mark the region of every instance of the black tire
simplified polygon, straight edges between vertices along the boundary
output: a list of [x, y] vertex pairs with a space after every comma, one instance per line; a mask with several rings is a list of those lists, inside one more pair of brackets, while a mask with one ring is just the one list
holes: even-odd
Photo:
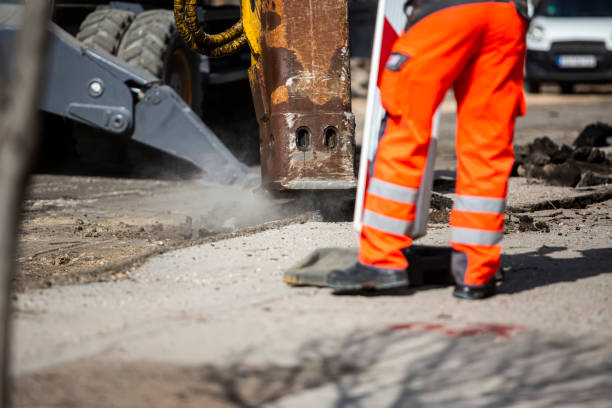
[[82, 42], [87, 46], [95, 50], [101, 50], [114, 55], [117, 52], [120, 42], [131, 23], [135, 19], [135, 14], [130, 11], [109, 8], [107, 9], [102, 9], [92, 12], [84, 19], [76, 36], [76, 38]]
[[196, 114], [201, 115], [202, 93], [201, 75], [199, 69], [200, 57], [186, 46], [176, 29], [173, 13], [168, 10], [155, 9], [138, 14], [124, 36], [119, 46], [117, 56], [133, 66], [140, 68], [161, 79], [162, 82], [172, 87], [192, 109]]
[[572, 83], [560, 83], [561, 93], [564, 94], [573, 94], [574, 92], [574, 84]]
[[540, 93], [541, 87], [541, 83], [534, 81], [527, 81], [527, 92], [535, 94]]

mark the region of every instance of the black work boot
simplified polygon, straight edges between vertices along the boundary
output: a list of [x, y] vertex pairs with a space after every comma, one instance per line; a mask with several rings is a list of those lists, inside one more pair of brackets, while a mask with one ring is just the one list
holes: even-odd
[[348, 291], [370, 289], [387, 289], [403, 287], [409, 284], [408, 278], [405, 270], [396, 270], [367, 266], [358, 262], [347, 269], [331, 271], [326, 277], [326, 285], [337, 290], [344, 290]]
[[461, 284], [457, 284], [453, 292], [453, 296], [463, 299], [470, 300], [477, 300], [487, 298], [495, 295], [496, 291], [496, 283], [494, 278], [485, 284], [476, 286]]
[[427, 285], [441, 285], [446, 286], [455, 284], [455, 280], [451, 272], [451, 260], [452, 248], [448, 247], [440, 247], [416, 245], [411, 246], [403, 249], [402, 252], [408, 263], [408, 267], [407, 272], [411, 287]]
[[451, 255], [451, 270], [456, 282], [456, 286], [453, 292], [453, 296], [463, 299], [470, 300], [479, 300], [493, 296], [496, 292], [497, 282], [501, 275], [498, 273], [483, 285], [468, 285], [464, 283], [464, 279], [467, 268], [467, 256], [465, 253], [458, 251], [453, 251]]

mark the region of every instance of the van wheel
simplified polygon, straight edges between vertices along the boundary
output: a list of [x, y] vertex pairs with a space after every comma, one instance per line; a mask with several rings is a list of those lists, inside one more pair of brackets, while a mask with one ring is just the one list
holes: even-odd
[[156, 9], [144, 12], [136, 16], [120, 43], [117, 56], [133, 66], [140, 68], [161, 79], [163, 83], [172, 87], [199, 117], [201, 113], [202, 95], [202, 87], [200, 71], [200, 57], [186, 46], [176, 29], [173, 12], [166, 10]]
[[574, 84], [572, 83], [561, 83], [560, 86], [562, 95], [563, 94], [572, 94], [574, 91]]
[[540, 93], [541, 87], [541, 83], [534, 81], [527, 81], [527, 92], [535, 94]]

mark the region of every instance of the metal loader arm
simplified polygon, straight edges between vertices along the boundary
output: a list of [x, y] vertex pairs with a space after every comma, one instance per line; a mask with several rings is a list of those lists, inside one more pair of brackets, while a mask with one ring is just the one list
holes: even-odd
[[[250, 169], [238, 161], [214, 134], [171, 88], [159, 85], [158, 79], [144, 71], [128, 65], [116, 57], [102, 51], [92, 51], [54, 23], [50, 23], [49, 54], [45, 73], [43, 97], [40, 102], [40, 109], [114, 134], [130, 136], [137, 141], [181, 158], [190, 162], [204, 171], [204, 179], [210, 182], [224, 184], [240, 184], [251, 183], [256, 177]], [[14, 39], [21, 28], [22, 6], [2, 4], [0, 8], [0, 70], [10, 74], [11, 70], [20, 68], [11, 66]]]

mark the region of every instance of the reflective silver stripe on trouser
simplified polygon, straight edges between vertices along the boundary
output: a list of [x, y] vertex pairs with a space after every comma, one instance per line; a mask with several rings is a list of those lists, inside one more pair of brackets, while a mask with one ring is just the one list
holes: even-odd
[[503, 231], [489, 231], [476, 229], [456, 227], [451, 227], [451, 242], [456, 243], [472, 245], [478, 245], [493, 246], [502, 244], [503, 236]]
[[417, 199], [418, 191], [417, 189], [398, 185], [378, 179], [372, 178], [369, 183], [368, 189], [368, 193], [381, 197], [406, 204], [415, 204]]
[[407, 235], [412, 227], [412, 222], [386, 216], [378, 214], [370, 210], [364, 210], [363, 225], [385, 232], [396, 235]]
[[505, 199], [482, 197], [462, 195], [456, 195], [454, 202], [453, 208], [457, 210], [499, 214], [503, 214], [505, 210], [506, 201]]

